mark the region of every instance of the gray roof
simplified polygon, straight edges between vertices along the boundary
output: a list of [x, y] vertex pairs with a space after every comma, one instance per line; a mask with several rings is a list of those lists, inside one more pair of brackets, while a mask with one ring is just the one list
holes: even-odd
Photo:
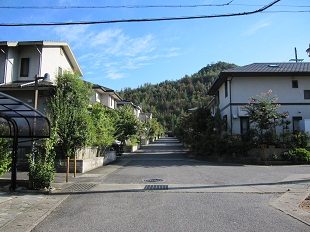
[[310, 73], [310, 62], [289, 62], [285, 63], [254, 63], [249, 65], [238, 67], [223, 71], [221, 74], [230, 73], [282, 73]]
[[263, 77], [274, 76], [310, 76], [310, 62], [270, 62], [268, 63], [255, 63], [226, 70], [222, 71], [219, 76], [213, 84], [208, 92], [209, 95], [214, 95], [223, 83], [230, 77], [255, 77], [259, 76]]

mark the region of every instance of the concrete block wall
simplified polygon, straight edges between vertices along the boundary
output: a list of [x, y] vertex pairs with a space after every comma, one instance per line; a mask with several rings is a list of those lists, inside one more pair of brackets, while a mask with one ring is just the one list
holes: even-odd
[[[76, 162], [76, 172], [79, 173], [84, 173], [91, 170], [113, 162], [116, 160], [116, 152], [114, 151], [107, 151], [109, 152], [105, 152], [105, 156], [103, 157], [94, 157], [82, 159], [77, 159]], [[57, 172], [60, 173], [65, 173], [66, 171], [67, 160], [63, 159], [59, 160], [55, 160], [55, 167]], [[70, 165], [69, 169], [70, 173], [74, 173], [74, 159], [70, 159]]]

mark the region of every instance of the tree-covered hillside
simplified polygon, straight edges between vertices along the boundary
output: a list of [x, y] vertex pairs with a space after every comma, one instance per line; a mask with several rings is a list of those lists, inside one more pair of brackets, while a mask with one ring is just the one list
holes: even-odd
[[223, 62], [220, 62], [208, 65], [196, 73], [190, 76], [187, 75], [179, 80], [175, 81], [169, 81], [167, 80], [158, 84], [151, 84], [147, 83], [140, 87], [135, 89], [127, 88], [119, 93], [122, 98], [130, 101], [136, 104], [140, 104], [144, 112], [153, 113], [153, 117], [158, 119], [161, 124], [170, 131], [173, 129], [180, 115], [190, 109], [196, 107], [200, 107], [204, 106], [209, 102], [210, 98], [207, 94], [208, 90], [221, 71], [235, 67], [237, 65]]

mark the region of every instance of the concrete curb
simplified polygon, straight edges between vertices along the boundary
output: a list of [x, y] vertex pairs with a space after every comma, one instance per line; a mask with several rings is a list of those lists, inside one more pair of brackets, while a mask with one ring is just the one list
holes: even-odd
[[300, 207], [300, 205], [310, 193], [310, 190], [306, 191], [294, 191], [286, 192], [273, 202], [269, 202], [273, 207], [290, 216], [310, 226], [310, 212], [308, 212]]

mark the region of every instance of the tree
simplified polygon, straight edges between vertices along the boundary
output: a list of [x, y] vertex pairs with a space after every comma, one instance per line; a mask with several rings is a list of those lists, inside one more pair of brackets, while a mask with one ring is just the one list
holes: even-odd
[[208, 155], [213, 154], [216, 149], [218, 140], [219, 141], [220, 137], [221, 129], [220, 131], [221, 124], [221, 120], [216, 115], [215, 117], [211, 115], [210, 111], [204, 108], [197, 108], [196, 110], [189, 113], [183, 115], [180, 119], [176, 128], [175, 133], [178, 138], [179, 139], [186, 144], [190, 146], [190, 148], [194, 151], [199, 155]]
[[57, 144], [57, 136], [55, 126], [51, 131], [51, 138], [45, 139], [40, 144], [36, 144], [35, 150], [37, 150], [37, 152], [27, 155], [29, 166], [29, 175], [30, 187], [34, 189], [46, 188], [50, 187], [55, 175], [56, 171], [54, 164], [54, 162], [56, 155], [55, 147]]
[[243, 107], [249, 117], [250, 123], [254, 128], [254, 134], [260, 144], [272, 143], [276, 143], [276, 127], [283, 123], [283, 118], [288, 118], [288, 113], [286, 112], [281, 114], [278, 111], [281, 106], [275, 102], [279, 99], [275, 96], [276, 95], [272, 96], [272, 90], [270, 90], [266, 93], [262, 93], [256, 97], [251, 97], [250, 102]]
[[90, 127], [91, 120], [87, 108], [89, 104], [89, 100], [93, 93], [91, 85], [85, 82], [76, 74], [65, 73], [62, 75], [57, 77], [56, 84], [49, 106], [51, 117], [51, 126], [55, 127], [58, 138], [58, 145], [63, 155], [67, 157], [72, 157], [77, 149], [86, 145], [91, 141], [91, 134]]
[[11, 141], [6, 139], [0, 138], [0, 177], [4, 174], [10, 170], [11, 164], [11, 151], [9, 150]]
[[118, 114], [118, 118], [116, 124], [116, 135], [119, 141], [120, 140], [124, 145], [125, 140], [129, 139], [132, 135], [133, 136], [137, 134], [138, 121], [133, 112], [132, 111], [132, 107], [128, 105], [125, 105], [117, 109]]
[[178, 81], [165, 81], [155, 85], [147, 84], [136, 89], [132, 89], [128, 88], [120, 92], [120, 96], [124, 99], [137, 103], [141, 103], [145, 112], [149, 112], [153, 114], [154, 118], [157, 118], [158, 122], [166, 127], [166, 131], [174, 129], [176, 123], [175, 119], [180, 117], [180, 109], [186, 110], [192, 108], [205, 106], [210, 101], [210, 97], [206, 94], [211, 85], [217, 77], [220, 72], [224, 70], [236, 67], [236, 65], [223, 62], [220, 62], [208, 65], [200, 70], [200, 71], [190, 76], [186, 75]]
[[99, 103], [96, 103], [92, 105], [91, 110], [91, 116], [93, 123], [93, 124], [94, 133], [93, 140], [94, 138], [93, 145], [106, 147], [111, 146], [115, 139], [115, 125], [112, 115], [112, 109], [106, 108], [103, 104]]

